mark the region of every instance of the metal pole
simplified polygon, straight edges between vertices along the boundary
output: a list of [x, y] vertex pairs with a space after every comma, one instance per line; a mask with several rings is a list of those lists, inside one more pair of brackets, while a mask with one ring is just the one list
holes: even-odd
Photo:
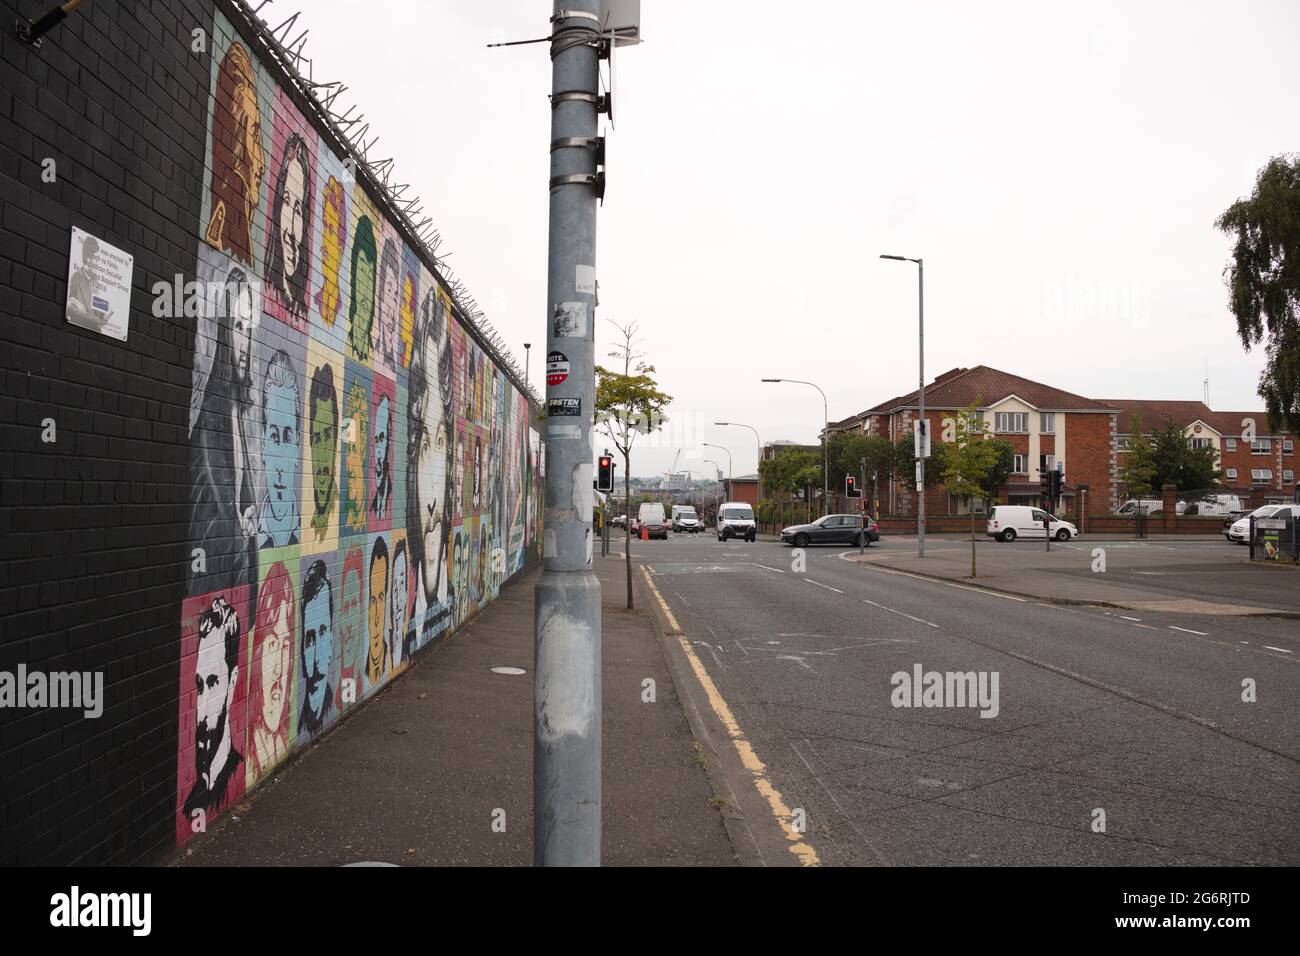
[[[923, 259], [918, 258], [919, 309], [919, 401], [921, 422], [925, 422], [924, 342], [924, 304]], [[926, 500], [925, 483], [925, 458], [921, 456], [919, 465], [918, 512], [918, 557], [925, 557]], [[928, 437], [928, 424], [926, 430]]]
[[[594, 280], [597, 211], [595, 138], [598, 130], [600, 0], [555, 0], [551, 42], [553, 68], [546, 350], [566, 353], [571, 364], [568, 379], [546, 387], [548, 406], [570, 414], [548, 414], [543, 571], [535, 592], [534, 752], [534, 864], [540, 866], [601, 865], [601, 591], [591, 566], [593, 449], [591, 443], [594, 394]], [[556, 324], [554, 316], [563, 303], [570, 314], [568, 322]]]

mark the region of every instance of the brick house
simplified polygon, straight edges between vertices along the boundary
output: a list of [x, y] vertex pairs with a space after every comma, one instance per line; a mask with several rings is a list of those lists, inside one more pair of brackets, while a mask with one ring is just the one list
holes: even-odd
[[[952, 438], [951, 422], [959, 411], [977, 401], [987, 431], [1009, 441], [1015, 455], [1015, 470], [999, 498], [1003, 503], [1038, 504], [1042, 469], [1054, 470], [1058, 460], [1065, 463], [1066, 482], [1064, 511], [1074, 513], [1079, 484], [1088, 486], [1089, 508], [1108, 507], [1116, 494], [1116, 460], [1112, 452], [1116, 431], [1116, 410], [1112, 406], [988, 366], [951, 369], [926, 386], [926, 419], [930, 423], [932, 443]], [[892, 440], [911, 435], [919, 414], [919, 393], [915, 391], [889, 400], [829, 427], [831, 432], [858, 431]], [[891, 480], [880, 491], [882, 510], [893, 515], [915, 515], [917, 497], [907, 483]], [[926, 514], [968, 514], [971, 503], [948, 494], [940, 484], [927, 490]], [[977, 512], [983, 503], [975, 502]]]
[[[1126, 495], [1118, 476], [1133, 412], [1137, 413], [1145, 433], [1163, 427], [1168, 420], [1183, 426], [1192, 442], [1204, 442], [1218, 451], [1224, 489], [1252, 505], [1293, 500], [1296, 493], [1296, 435], [1270, 432], [1264, 412], [1216, 412], [1200, 401], [1094, 400], [988, 366], [953, 369], [935, 378], [926, 388], [926, 418], [930, 423], [932, 443], [945, 439], [945, 420], [977, 401], [987, 431], [1011, 442], [1015, 456], [1015, 471], [998, 496], [1001, 503], [1039, 505], [1041, 471], [1064, 463], [1065, 479], [1061, 513], [1077, 516], [1083, 508], [1092, 515], [1116, 511]], [[830, 425], [829, 432], [860, 432], [894, 441], [911, 434], [919, 413], [918, 392], [912, 391]], [[880, 489], [882, 513], [897, 516], [916, 515], [916, 494], [908, 483], [891, 480]], [[968, 514], [971, 503], [948, 494], [940, 484], [927, 489], [927, 515]], [[1253, 426], [1254, 441], [1245, 437]]]
[[1297, 455], [1295, 434], [1269, 430], [1267, 416], [1263, 411], [1241, 412], [1215, 412], [1201, 401], [1153, 401], [1112, 399], [1107, 402], [1118, 409], [1117, 462], [1123, 465], [1125, 444], [1130, 437], [1132, 415], [1137, 413], [1140, 428], [1148, 435], [1172, 422], [1182, 427], [1185, 434], [1193, 443], [1213, 447], [1218, 455], [1223, 491], [1240, 495], [1244, 504], [1255, 506], [1273, 502], [1293, 501], [1296, 493]]

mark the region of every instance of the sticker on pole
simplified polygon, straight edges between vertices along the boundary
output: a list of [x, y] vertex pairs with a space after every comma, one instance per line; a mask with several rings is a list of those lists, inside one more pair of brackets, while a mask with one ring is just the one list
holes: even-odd
[[575, 266], [575, 291], [580, 294], [595, 294], [596, 288], [596, 271], [593, 266], [580, 264]]
[[567, 355], [558, 351], [549, 352], [547, 359], [546, 379], [547, 385], [559, 385], [568, 378], [570, 366]]
[[548, 440], [580, 440], [582, 437], [582, 431], [580, 426], [575, 424], [563, 424], [551, 422], [548, 427]]
[[556, 304], [554, 316], [553, 330], [556, 337], [564, 337], [585, 338], [587, 331], [587, 307], [585, 303], [579, 302], [565, 302]]
[[565, 417], [578, 417], [581, 413], [581, 398], [549, 398], [548, 403], [548, 418]]

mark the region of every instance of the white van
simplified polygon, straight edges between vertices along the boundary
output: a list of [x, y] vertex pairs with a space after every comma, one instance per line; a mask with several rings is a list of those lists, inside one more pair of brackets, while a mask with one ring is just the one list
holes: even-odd
[[1036, 538], [1041, 539], [1045, 538], [1044, 519], [1050, 519], [1050, 534], [1055, 540], [1066, 541], [1080, 534], [1073, 524], [1058, 519], [1039, 508], [1024, 506], [998, 504], [989, 514], [986, 529], [987, 535], [999, 541], [1013, 541], [1019, 538]]
[[697, 533], [700, 527], [700, 522], [693, 506], [685, 505], [672, 505], [671, 530], [675, 532], [682, 532]]
[[753, 543], [756, 539], [756, 523], [751, 505], [744, 502], [724, 502], [719, 507], [717, 515], [716, 528], [719, 541], [725, 541], [732, 537], [737, 537]]
[[668, 526], [666, 521], [664, 507], [661, 503], [653, 502], [646, 502], [639, 505], [638, 518], [638, 529], [644, 529], [648, 537], [660, 537], [667, 541], [668, 535]]
[[1239, 496], [1228, 494], [1215, 494], [1204, 500], [1186, 502], [1186, 507], [1180, 510], [1179, 514], [1207, 516], [1226, 516], [1235, 511], [1244, 510]]

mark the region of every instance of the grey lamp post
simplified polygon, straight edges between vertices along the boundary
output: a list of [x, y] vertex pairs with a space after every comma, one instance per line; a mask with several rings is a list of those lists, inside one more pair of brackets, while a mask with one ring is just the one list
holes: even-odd
[[758, 456], [756, 460], [756, 473], [758, 470], [758, 465], [761, 464], [762, 457], [761, 452], [761, 441], [758, 431], [752, 426], [746, 425], [742, 423], [720, 422], [715, 422], [714, 425], [721, 426], [744, 427], [754, 432], [756, 440], [756, 448]]
[[729, 489], [728, 494], [732, 493], [731, 483], [733, 479], [732, 466], [732, 456], [729, 450], [723, 446], [716, 445], [708, 443], [701, 443], [705, 447], [712, 447], [717, 448], [727, 453], [729, 461], [728, 474]]
[[[719, 482], [715, 480], [715, 525], [717, 518], [717, 513], [720, 501], [718, 488]], [[715, 470], [715, 477], [720, 474], [721, 470], [720, 465], [715, 461], [708, 459], [702, 461], [713, 465]]]
[[[924, 355], [924, 306], [923, 259], [891, 255], [880, 255], [881, 259], [912, 262], [918, 264], [918, 294], [919, 318], [918, 331], [919, 353], [919, 414], [921, 422], [925, 422]], [[925, 557], [925, 457], [918, 457], [918, 557]], [[926, 428], [928, 438], [928, 424]]]
[[823, 494], [823, 512], [829, 507], [828, 483], [829, 479], [828, 470], [828, 449], [827, 445], [829, 420], [828, 415], [828, 405], [824, 391], [814, 383], [805, 381], [779, 378], [766, 378], [761, 381], [769, 383], [789, 382], [808, 385], [816, 389], [822, 395], [824, 407], [824, 420], [822, 432], [823, 460], [823, 477], [824, 481]]

